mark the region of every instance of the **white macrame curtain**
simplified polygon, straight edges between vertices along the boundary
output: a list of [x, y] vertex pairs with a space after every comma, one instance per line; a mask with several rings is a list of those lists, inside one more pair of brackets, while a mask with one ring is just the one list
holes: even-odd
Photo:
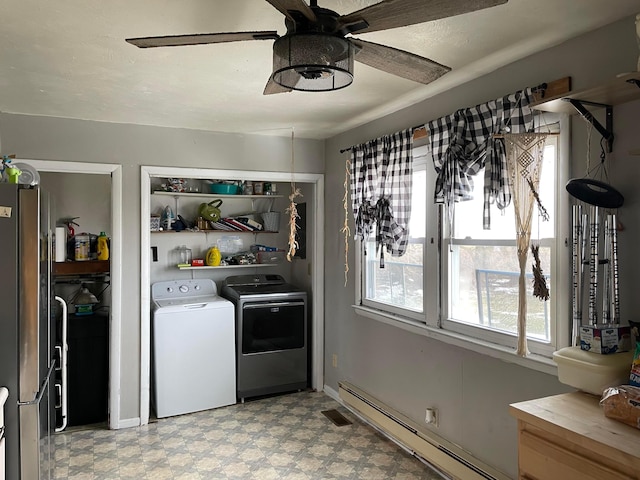
[[520, 271], [519, 278], [519, 287], [517, 329], [518, 340], [516, 353], [521, 356], [526, 356], [528, 352], [526, 331], [527, 307], [526, 273], [531, 231], [532, 216], [535, 199], [534, 191], [538, 192], [545, 142], [547, 134], [543, 133], [524, 133], [520, 134], [504, 134], [509, 181], [514, 203], [517, 253]]

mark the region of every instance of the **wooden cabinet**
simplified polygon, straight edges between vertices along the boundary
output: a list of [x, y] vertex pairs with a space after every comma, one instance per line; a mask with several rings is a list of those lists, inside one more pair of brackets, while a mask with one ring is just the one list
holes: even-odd
[[518, 458], [519, 480], [577, 480], [640, 479], [640, 431], [620, 422], [606, 418], [599, 404], [600, 397], [581, 392], [575, 392], [510, 405], [510, 412], [518, 421]]

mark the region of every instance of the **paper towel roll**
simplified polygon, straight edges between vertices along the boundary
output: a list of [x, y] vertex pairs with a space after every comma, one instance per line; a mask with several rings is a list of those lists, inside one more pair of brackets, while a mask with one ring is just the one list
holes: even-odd
[[67, 241], [66, 236], [66, 227], [56, 227], [55, 234], [55, 262], [66, 262], [66, 245]]

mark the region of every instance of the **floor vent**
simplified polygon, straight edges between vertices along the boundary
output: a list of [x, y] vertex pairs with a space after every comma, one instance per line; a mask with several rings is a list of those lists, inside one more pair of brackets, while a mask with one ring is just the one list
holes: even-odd
[[428, 430], [418, 425], [407, 417], [381, 402], [353, 385], [346, 382], [339, 382], [339, 396], [346, 406], [358, 416], [378, 429], [406, 449], [455, 480], [508, 480], [509, 477], [475, 458], [466, 451]]
[[334, 409], [323, 411], [321, 412], [336, 425], [341, 426], [351, 425], [353, 423], [338, 411]]

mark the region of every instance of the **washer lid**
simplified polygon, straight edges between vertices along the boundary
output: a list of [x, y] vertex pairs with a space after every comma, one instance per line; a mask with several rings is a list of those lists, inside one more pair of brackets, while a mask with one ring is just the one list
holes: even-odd
[[218, 308], [229, 303], [228, 301], [216, 295], [214, 296], [197, 296], [186, 298], [166, 298], [153, 301], [158, 308], [175, 307], [179, 307], [183, 309], [197, 310], [203, 308]]

